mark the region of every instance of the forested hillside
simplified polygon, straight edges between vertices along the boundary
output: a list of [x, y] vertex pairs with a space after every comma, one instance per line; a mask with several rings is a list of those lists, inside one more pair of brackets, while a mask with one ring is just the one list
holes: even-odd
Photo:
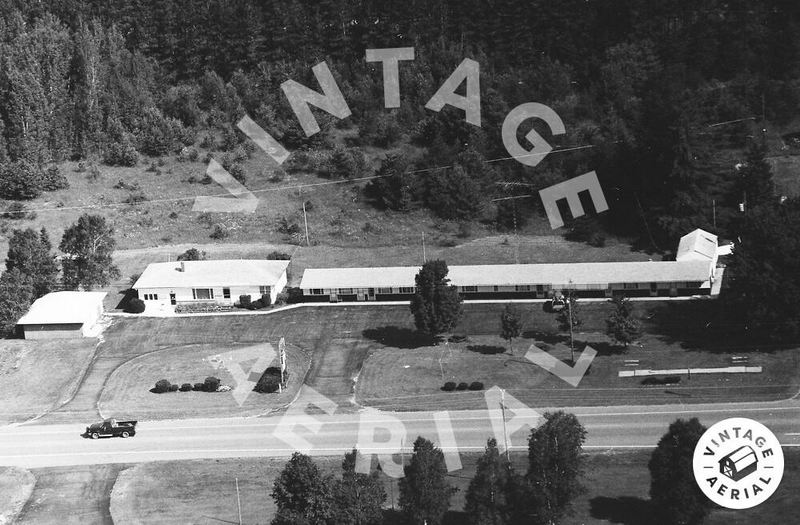
[[[612, 209], [602, 217], [605, 229], [640, 236], [646, 245], [667, 250], [688, 227], [712, 227], [711, 200], [718, 208], [716, 232], [730, 233], [745, 191], [750, 205], [772, 198], [767, 176], [739, 177], [732, 167], [748, 150], [752, 161], [765, 156], [763, 126], [783, 126], [795, 120], [800, 98], [800, 10], [792, 0], [614, 1], [436, 1], [378, 2], [345, 0], [265, 2], [207, 0], [21, 1], [5, 0], [1, 3], [0, 148], [4, 199], [25, 199], [64, 183], [49, 166], [62, 160], [96, 156], [111, 165], [134, 165], [141, 155], [157, 157], [176, 153], [194, 143], [210, 149], [233, 150], [247, 139], [234, 125], [246, 113], [290, 149], [330, 147], [333, 127], [358, 126], [353, 150], [337, 148], [323, 176], [344, 177], [365, 174], [360, 146], [387, 147], [405, 139], [425, 147], [419, 159], [395, 158], [383, 164], [382, 175], [398, 173], [366, 188], [376, 205], [399, 209], [427, 206], [446, 219], [475, 219], [494, 212], [500, 228], [537, 211], [538, 199], [488, 201], [523, 194], [596, 169]], [[553, 107], [566, 124], [567, 134], [551, 138], [556, 147], [593, 146], [550, 156], [535, 169], [509, 161], [485, 162], [507, 156], [500, 139], [500, 127], [510, 108], [531, 100]], [[278, 86], [289, 78], [317, 88], [310, 67], [324, 60], [329, 64], [354, 114], [343, 122], [321, 113], [323, 132], [307, 140]], [[467, 56], [481, 63], [482, 128], [465, 123], [463, 112], [450, 107], [438, 114], [425, 109], [425, 102]], [[401, 63], [401, 109], [383, 109], [381, 65], [364, 62], [365, 48], [415, 46], [416, 60]], [[296, 154], [286, 169], [305, 169], [308, 157]], [[417, 175], [400, 173], [430, 166], [453, 167]], [[17, 182], [20, 173], [37, 181], [34, 188]], [[595, 230], [596, 224], [583, 224], [578, 232]]]

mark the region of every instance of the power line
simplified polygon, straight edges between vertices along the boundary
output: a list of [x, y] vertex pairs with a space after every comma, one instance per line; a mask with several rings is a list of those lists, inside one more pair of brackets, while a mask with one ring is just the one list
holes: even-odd
[[[150, 199], [145, 202], [148, 204], [156, 204], [192, 201], [199, 197], [227, 197], [261, 193], [296, 190], [341, 184], [349, 184], [391, 177], [393, 175], [375, 175], [371, 176], [341, 180], [320, 182], [251, 190], [244, 192], [228, 192], [206, 195], [157, 199]], [[481, 161], [485, 164], [488, 164], [531, 157], [544, 156], [555, 153], [562, 153], [595, 148], [601, 146], [590, 144], [566, 148], [556, 149], [549, 152], [540, 152], [523, 155], [503, 157]], [[51, 208], [28, 208], [24, 212], [50, 212], [82, 210], [136, 206], [125, 202], [111, 203]], [[454, 165], [446, 165], [405, 171], [404, 174], [419, 174], [452, 169]], [[615, 144], [622, 141], [616, 141], [606, 144]]]

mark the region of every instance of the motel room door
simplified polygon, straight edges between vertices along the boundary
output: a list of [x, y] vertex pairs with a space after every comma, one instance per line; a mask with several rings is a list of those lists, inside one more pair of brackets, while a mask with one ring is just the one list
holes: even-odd
[[173, 292], [171, 292], [170, 295], [170, 304], [174, 306], [175, 305], [177, 304], [176, 298], [176, 294]]
[[368, 300], [370, 300], [374, 301], [376, 297], [375, 296], [375, 292], [376, 292], [375, 288], [369, 288], [368, 291]]

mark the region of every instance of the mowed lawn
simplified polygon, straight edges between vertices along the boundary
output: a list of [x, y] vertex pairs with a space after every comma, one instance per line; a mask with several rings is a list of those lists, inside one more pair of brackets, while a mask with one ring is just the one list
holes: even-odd
[[[237, 522], [238, 518], [235, 478], [238, 478], [243, 524], [269, 523], [275, 514], [275, 505], [270, 496], [274, 481], [285, 464], [285, 460], [271, 459], [252, 460], [223, 459], [215, 460], [155, 462], [133, 466], [120, 473], [111, 495], [111, 515], [116, 523], [157, 523], [172, 524], [224, 522]], [[647, 466], [652, 450], [633, 451], [599, 451], [586, 454], [583, 483], [588, 491], [574, 500], [574, 514], [563, 520], [563, 524], [608, 523], [632, 525], [645, 525], [651, 522], [654, 510], [649, 501], [650, 474]], [[794, 449], [786, 449], [786, 468], [783, 480], [776, 493], [762, 505], [744, 511], [714, 510], [704, 523], [711, 525], [788, 523], [800, 502], [800, 454]], [[445, 521], [449, 524], [461, 524], [465, 518], [462, 512], [469, 483], [474, 474], [479, 453], [461, 454], [463, 469], [449, 473], [448, 480], [458, 490], [451, 500], [451, 511]], [[341, 476], [340, 456], [313, 459], [323, 472]], [[396, 508], [399, 496], [397, 481], [382, 476], [387, 499], [385, 505], [389, 515], [393, 500]], [[513, 453], [512, 462], [518, 471], [525, 472], [527, 456], [523, 453]]]
[[5, 423], [24, 421], [57, 407], [69, 400], [78, 386], [84, 372], [91, 362], [97, 343], [97, 338], [38, 341], [22, 340], [0, 340], [0, 422]]
[[13, 467], [0, 467], [0, 523], [4, 524], [13, 522], [14, 518], [22, 508], [32, 492], [36, 480], [29, 470]]
[[[267, 366], [279, 367], [280, 363], [277, 352], [277, 345], [260, 344], [222, 345], [194, 345], [177, 348], [169, 348], [149, 353], [125, 363], [112, 373], [104, 388], [98, 406], [102, 416], [123, 418], [134, 413], [139, 419], [165, 419], [207, 416], [213, 414], [229, 417], [258, 415], [290, 403], [303, 383], [309, 362], [309, 355], [293, 345], [287, 347], [287, 369], [292, 370], [286, 387], [281, 393], [253, 393], [252, 388]], [[210, 375], [219, 378], [222, 384], [241, 389], [235, 396], [234, 391], [224, 392], [181, 391], [158, 394], [150, 391], [158, 380], [165, 379], [177, 385], [201, 383]], [[237, 366], [248, 380], [240, 388], [232, 372]]]
[[[764, 351], [742, 347], [729, 340], [718, 341], [708, 348], [684, 344], [674, 336], [682, 329], [676, 325], [683, 315], [696, 315], [696, 305], [683, 301], [674, 303], [656, 302], [636, 302], [637, 314], [644, 319], [645, 332], [639, 343], [624, 350], [613, 345], [604, 334], [605, 321], [613, 306], [607, 302], [580, 304], [583, 325], [575, 333], [576, 358], [589, 345], [599, 352], [577, 389], [524, 358], [532, 344], [563, 361], [570, 361], [569, 336], [559, 333], [555, 315], [543, 311], [541, 303], [515, 305], [523, 318], [523, 337], [513, 342], [513, 354], [508, 351], [508, 342], [499, 337], [501, 304], [478, 304], [465, 306], [465, 315], [455, 332], [469, 336], [466, 342], [429, 346], [415, 338], [411, 316], [407, 315], [404, 324], [379, 327], [366, 334], [381, 343], [382, 348], [373, 352], [365, 364], [357, 386], [358, 400], [363, 404], [390, 410], [453, 409], [484, 408], [483, 392], [442, 392], [444, 382], [482, 382], [487, 389], [497, 385], [527, 405], [540, 407], [635, 404], [688, 403], [726, 401], [759, 401], [789, 397], [797, 392], [799, 356], [791, 349]], [[748, 356], [750, 366], [763, 366], [762, 374], [725, 374], [682, 376], [680, 384], [668, 386], [644, 386], [641, 378], [619, 378], [618, 371], [639, 368], [662, 369], [696, 367], [725, 367], [731, 365], [730, 355]], [[688, 341], [693, 338], [692, 323], [683, 324]], [[626, 366], [625, 360], [639, 360], [638, 367]]]

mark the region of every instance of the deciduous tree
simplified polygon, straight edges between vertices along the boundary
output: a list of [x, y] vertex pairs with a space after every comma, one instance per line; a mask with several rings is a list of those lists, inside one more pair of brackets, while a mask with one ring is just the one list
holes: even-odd
[[4, 272], [0, 278], [0, 334], [4, 335], [13, 330], [17, 322], [26, 312], [33, 300], [33, 288], [27, 278], [17, 269]]
[[509, 342], [509, 350], [513, 355], [513, 349], [512, 344], [513, 340], [521, 335], [522, 325], [521, 318], [518, 312], [511, 305], [507, 305], [501, 315], [501, 337]]
[[271, 525], [334, 525], [335, 505], [333, 489], [333, 478], [329, 476], [323, 476], [317, 466], [309, 456], [295, 452], [276, 480], [273, 486], [272, 497], [277, 507], [276, 515]]
[[112, 280], [117, 279], [121, 276], [119, 269], [113, 264], [112, 255], [116, 246], [113, 228], [107, 225], [106, 220], [100, 216], [85, 214], [79, 218], [78, 222], [66, 229], [62, 238], [60, 249], [64, 254], [62, 265], [63, 269], [63, 280], [66, 287], [70, 289], [76, 289], [80, 287], [89, 290], [98, 286], [107, 286]]
[[334, 488], [334, 495], [336, 503], [335, 519], [336, 525], [379, 525], [382, 521], [382, 506], [387, 497], [377, 470], [369, 474], [360, 473], [355, 471], [357, 452], [355, 449], [345, 455], [342, 464], [342, 479], [337, 481]]
[[440, 525], [450, 505], [451, 496], [457, 491], [446, 479], [447, 469], [442, 451], [425, 438], [418, 437], [414, 444], [414, 451], [409, 464], [404, 467], [405, 477], [400, 480], [400, 507], [411, 525]]
[[531, 494], [532, 513], [536, 522], [541, 524], [558, 523], [571, 509], [571, 501], [585, 490], [580, 482], [583, 465], [582, 454], [582, 446], [585, 441], [586, 431], [574, 415], [561, 411], [544, 414], [544, 423], [532, 431], [529, 440], [529, 466], [526, 478]]
[[464, 510], [471, 525], [501, 525], [510, 524], [515, 513], [514, 509], [517, 480], [512, 467], [500, 454], [495, 439], [489, 439], [484, 454], [478, 461], [476, 473], [470, 483], [466, 496], [466, 502]]
[[660, 516], [662, 524], [695, 525], [701, 523], [709, 511], [709, 502], [697, 485], [693, 472], [693, 454], [698, 441], [706, 429], [696, 417], [689, 420], [678, 419], [670, 425], [668, 432], [661, 438], [648, 463], [651, 476], [650, 496], [656, 508], [655, 516]]
[[641, 323], [633, 314], [633, 305], [630, 300], [622, 296], [616, 296], [613, 300], [615, 309], [606, 321], [607, 328], [606, 333], [610, 337], [617, 343], [626, 347], [640, 335], [641, 331]]

